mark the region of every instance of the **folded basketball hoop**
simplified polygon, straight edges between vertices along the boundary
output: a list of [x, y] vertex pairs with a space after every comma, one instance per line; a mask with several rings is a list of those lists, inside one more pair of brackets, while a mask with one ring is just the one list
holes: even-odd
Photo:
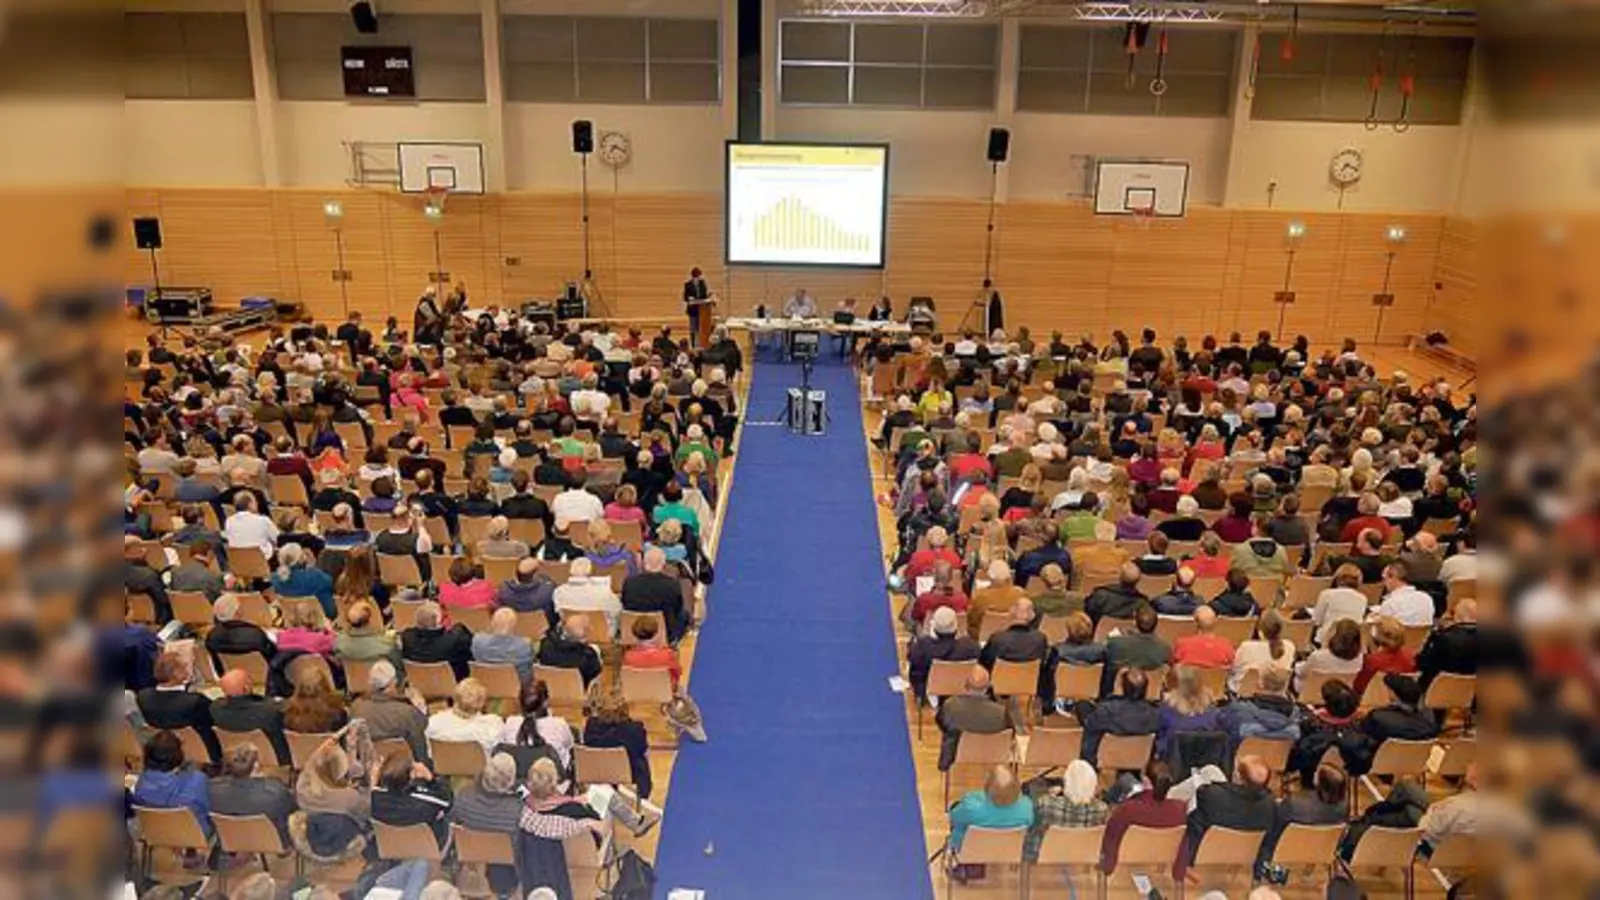
[[431, 219], [437, 219], [442, 218], [449, 191], [448, 187], [440, 186], [430, 186], [423, 192], [425, 200], [423, 211], [425, 216]]
[[1144, 229], [1149, 229], [1155, 218], [1155, 208], [1151, 205], [1129, 206], [1129, 212], [1133, 217], [1138, 226]]

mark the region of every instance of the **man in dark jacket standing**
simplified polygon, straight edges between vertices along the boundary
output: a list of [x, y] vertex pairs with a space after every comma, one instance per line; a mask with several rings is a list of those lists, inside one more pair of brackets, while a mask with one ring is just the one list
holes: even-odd
[[1122, 670], [1118, 677], [1119, 693], [1094, 704], [1080, 704], [1078, 715], [1084, 727], [1082, 755], [1085, 760], [1097, 765], [1097, 753], [1102, 737], [1108, 734], [1123, 736], [1154, 735], [1158, 729], [1160, 717], [1159, 705], [1146, 699], [1148, 680], [1146, 673], [1136, 668]]
[[417, 611], [415, 626], [402, 631], [400, 637], [402, 659], [409, 662], [427, 663], [448, 662], [459, 681], [470, 676], [471, 646], [472, 633], [459, 623], [447, 629], [443, 627], [440, 607], [435, 602], [424, 603]]
[[685, 607], [682, 586], [677, 577], [666, 571], [667, 560], [663, 551], [657, 547], [650, 547], [643, 555], [641, 572], [630, 576], [624, 581], [620, 599], [624, 611], [639, 613], [660, 612], [665, 619], [668, 642], [676, 645], [688, 630], [690, 616]]

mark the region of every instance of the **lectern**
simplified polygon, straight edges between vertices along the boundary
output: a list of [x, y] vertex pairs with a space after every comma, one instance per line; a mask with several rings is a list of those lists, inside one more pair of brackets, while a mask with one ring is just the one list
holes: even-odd
[[708, 347], [713, 329], [717, 297], [713, 295], [703, 300], [690, 300], [684, 301], [689, 313], [690, 324], [695, 346], [702, 348]]

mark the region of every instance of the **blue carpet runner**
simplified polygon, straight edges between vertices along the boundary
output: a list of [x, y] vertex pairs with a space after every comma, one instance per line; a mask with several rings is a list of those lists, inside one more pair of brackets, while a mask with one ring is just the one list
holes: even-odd
[[[827, 392], [832, 419], [825, 435], [801, 437], [780, 426], [746, 425], [717, 559], [717, 582], [710, 591], [708, 620], [699, 636], [689, 689], [703, 710], [711, 741], [703, 746], [685, 742], [673, 772], [657, 862], [661, 898], [673, 887], [702, 888], [709, 899], [800, 898], [807, 900], [931, 900], [932, 894], [903, 699], [886, 685], [897, 665], [855, 376], [844, 364], [830, 360], [818, 362], [811, 385]], [[801, 380], [799, 366], [757, 362], [748, 409], [752, 419], [777, 419], [787, 389]]]

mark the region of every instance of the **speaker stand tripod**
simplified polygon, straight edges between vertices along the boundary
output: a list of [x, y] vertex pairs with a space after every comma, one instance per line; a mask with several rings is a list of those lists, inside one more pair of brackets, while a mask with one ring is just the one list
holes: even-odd
[[609, 318], [611, 313], [594, 277], [591, 264], [591, 225], [589, 211], [589, 189], [588, 168], [589, 152], [580, 152], [580, 209], [582, 240], [583, 274], [579, 286], [580, 295], [585, 303], [585, 312], [589, 318]]
[[977, 315], [987, 337], [988, 308], [993, 292], [992, 270], [997, 198], [999, 160], [991, 158], [991, 182], [988, 203], [984, 253], [984, 271], [981, 291], [967, 310], [958, 326], [958, 332], [964, 333], [970, 328], [973, 316]]

